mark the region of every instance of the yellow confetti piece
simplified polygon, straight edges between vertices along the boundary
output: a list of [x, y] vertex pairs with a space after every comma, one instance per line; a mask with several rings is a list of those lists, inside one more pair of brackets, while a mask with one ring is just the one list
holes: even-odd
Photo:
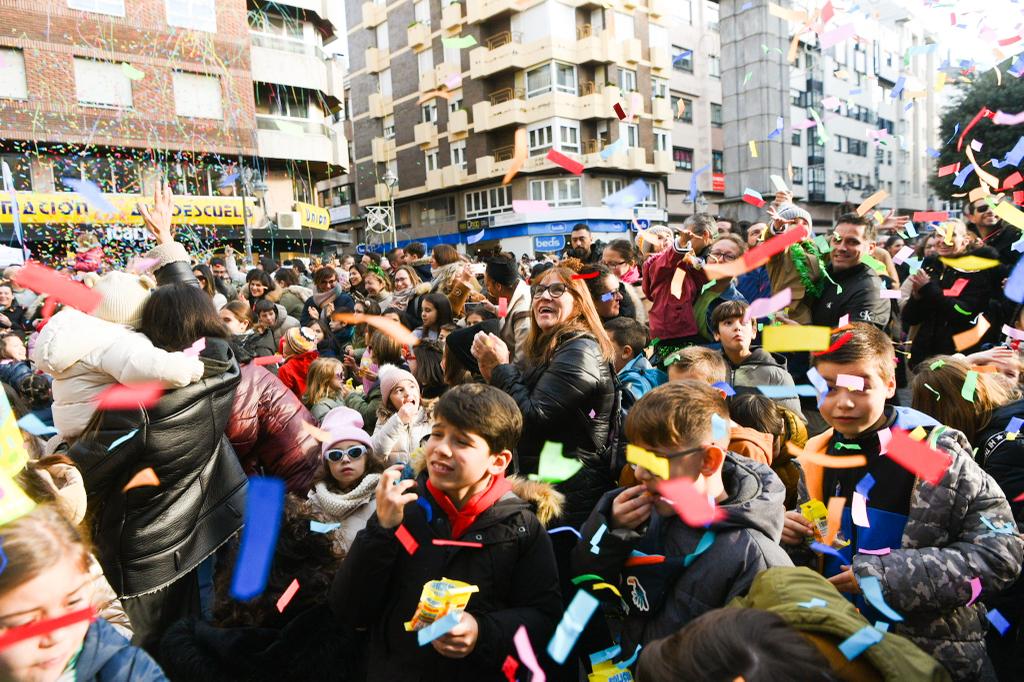
[[669, 460], [659, 456], [647, 450], [631, 444], [627, 444], [626, 451], [626, 456], [627, 462], [641, 466], [654, 475], [665, 480], [669, 480]]
[[750, 140], [748, 144], [749, 144], [750, 155], [754, 158], [758, 158], [758, 152], [755, 140]]
[[984, 270], [999, 266], [1000, 262], [995, 259], [985, 258], [973, 255], [954, 258], [941, 257], [940, 260], [946, 265], [955, 269], [966, 272], [971, 272]]
[[1009, 201], [1003, 201], [996, 206], [994, 212], [1000, 218], [1019, 228], [1024, 229], [1024, 213], [1011, 204]]
[[12, 478], [0, 473], [0, 525], [8, 523], [30, 512], [35, 506], [34, 501], [28, 497]]
[[940, 71], [937, 76], [935, 82], [934, 90], [936, 93], [941, 92], [944, 87], [946, 83], [946, 74]]
[[604, 582], [599, 582], [601, 583], [596, 583], [591, 586], [591, 590], [607, 589], [611, 590], [615, 595], [621, 598], [621, 594], [618, 589], [614, 586], [608, 583]]
[[909, 436], [912, 440], [921, 441], [927, 436], [927, 432], [922, 426], [918, 426], [911, 432], [910, 432]]
[[763, 331], [763, 349], [769, 352], [784, 352], [819, 351], [827, 349], [831, 343], [831, 328], [824, 326], [798, 325], [784, 325], [765, 327]]
[[1001, 183], [995, 176], [982, 169], [977, 163], [972, 149], [969, 144], [965, 148], [965, 152], [971, 163], [980, 181], [992, 188], [998, 188]]

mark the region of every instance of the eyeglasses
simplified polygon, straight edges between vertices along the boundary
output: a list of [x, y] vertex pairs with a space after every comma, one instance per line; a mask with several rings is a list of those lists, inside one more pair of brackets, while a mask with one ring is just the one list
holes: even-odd
[[704, 451], [705, 447], [702, 445], [678, 452], [665, 454], [664, 455], [660, 454], [656, 456], [666, 459], [673, 459]]
[[351, 462], [358, 459], [365, 455], [368, 449], [365, 445], [357, 445], [345, 450], [339, 449], [333, 449], [329, 450], [325, 453], [325, 457], [332, 462], [340, 461], [343, 457], [347, 457]]
[[972, 213], [976, 214], [981, 213], [986, 213], [990, 211], [991, 207], [986, 203], [981, 205], [972, 207]]
[[738, 257], [738, 255], [728, 252], [713, 251], [708, 254], [709, 258], [712, 258], [720, 262], [730, 262], [736, 260]]
[[611, 262], [604, 261], [602, 264], [609, 268], [615, 268], [623, 265], [626, 263], [625, 261]]
[[552, 299], [558, 299], [567, 292], [567, 286], [563, 283], [558, 282], [547, 285], [535, 285], [531, 287], [531, 293], [534, 298], [540, 298], [546, 293]]

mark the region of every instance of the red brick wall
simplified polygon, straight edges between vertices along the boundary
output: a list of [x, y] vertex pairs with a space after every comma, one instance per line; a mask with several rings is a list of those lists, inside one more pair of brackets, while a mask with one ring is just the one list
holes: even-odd
[[[164, 0], [125, 0], [125, 18], [68, 9], [66, 0], [0, 0], [0, 46], [23, 49], [29, 100], [19, 101], [0, 99], [0, 138], [79, 144], [205, 151], [224, 154], [255, 154], [255, 112], [249, 53], [246, 0], [217, 0], [217, 33], [194, 31], [167, 26]], [[73, 59], [77, 56], [129, 63], [146, 74], [132, 84], [133, 109], [128, 111], [79, 106], [76, 100]], [[176, 70], [215, 75], [221, 79], [223, 120], [214, 121], [176, 117], [171, 73]]]

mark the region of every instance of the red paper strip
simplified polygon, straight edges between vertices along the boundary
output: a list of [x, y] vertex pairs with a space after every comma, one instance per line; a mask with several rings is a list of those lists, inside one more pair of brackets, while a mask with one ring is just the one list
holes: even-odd
[[615, 103], [613, 108], [620, 121], [625, 119], [626, 117], [625, 113], [619, 103]]
[[1024, 191], [1015, 191], [1013, 194], [1013, 200], [1012, 198], [1013, 203], [1019, 206], [1024, 206]]
[[598, 276], [598, 272], [594, 272], [582, 274], [579, 273], [571, 275], [573, 280], [587, 280], [592, 279]]
[[895, 426], [891, 428], [892, 438], [888, 446], [886, 455], [898, 464], [910, 472], [934, 485], [940, 482], [951, 463], [951, 458], [947, 453], [932, 449], [927, 443], [912, 440], [906, 431]]
[[584, 170], [584, 165], [568, 157], [554, 149], [550, 149], [546, 157], [546, 159], [575, 175], [581, 175]]
[[662, 563], [665, 561], [665, 557], [660, 555], [650, 555], [648, 556], [632, 556], [627, 559], [625, 563], [626, 567], [644, 565], [650, 565]]
[[483, 544], [479, 542], [473, 542], [439, 539], [434, 538], [431, 543], [436, 546], [450, 546], [474, 548], [482, 548]]
[[118, 384], [110, 387], [99, 394], [96, 399], [97, 408], [101, 410], [134, 409], [141, 407], [146, 408], [151, 407], [158, 402], [164, 390], [163, 386], [158, 382], [148, 382], [139, 384], [125, 385]]
[[16, 284], [42, 294], [47, 294], [56, 301], [75, 308], [87, 313], [93, 312], [100, 304], [102, 298], [100, 294], [81, 283], [76, 282], [54, 270], [29, 260], [14, 278]]
[[1006, 190], [1014, 187], [1024, 181], [1024, 176], [1018, 171], [1016, 171], [1012, 174], [1004, 179], [1001, 189]]
[[691, 481], [681, 478], [658, 481], [657, 487], [659, 492], [666, 500], [671, 502], [676, 512], [685, 523], [693, 527], [703, 527], [720, 518], [722, 513], [709, 501], [707, 497], [699, 492]]
[[90, 606], [80, 610], [71, 612], [55, 618], [33, 622], [22, 626], [9, 629], [0, 636], [0, 650], [4, 649], [21, 641], [46, 634], [53, 631], [73, 625], [84, 620], [93, 620], [95, 616], [94, 608]]
[[508, 299], [504, 297], [499, 298], [498, 310], [497, 314], [499, 318], [503, 319], [507, 316], [508, 304]]
[[515, 674], [519, 666], [518, 661], [510, 655], [508, 655], [502, 665], [502, 670], [508, 682], [515, 682]]
[[963, 130], [958, 140], [957, 147], [957, 151], [961, 151], [963, 142], [969, 131], [983, 118], [987, 118], [991, 119], [995, 116], [995, 112], [991, 111], [986, 107], [982, 107], [982, 109], [977, 113]]
[[297, 592], [300, 586], [298, 579], [293, 579], [286, 590], [282, 594], [276, 604], [277, 610], [282, 613]]
[[807, 230], [805, 226], [801, 226], [774, 237], [750, 250], [744, 254], [744, 262], [752, 269], [764, 264], [773, 256], [783, 251], [790, 246], [806, 238]]
[[413, 555], [418, 550], [419, 544], [407, 529], [401, 524], [395, 531], [395, 536], [403, 546], [409, 555]]
[[944, 211], [918, 211], [913, 213], [912, 220], [915, 222], [944, 221], [949, 217], [948, 212]]
[[56, 311], [57, 301], [55, 298], [47, 297], [43, 305], [41, 316], [44, 324], [49, 321], [49, 320]]
[[1024, 501], [1024, 493], [1022, 493], [1016, 497], [1011, 501], [1013, 502], [1019, 502]]
[[847, 332], [838, 338], [826, 349], [821, 351], [813, 352], [813, 356], [819, 356], [835, 352], [837, 350], [851, 339], [853, 335], [852, 332]]
[[949, 175], [953, 175], [959, 172], [960, 168], [960, 163], [955, 163], [945, 166], [938, 168], [938, 177], [943, 177]]
[[969, 280], [965, 278], [958, 278], [950, 288], [943, 290], [943, 295], [947, 297], [958, 297], [969, 282]]
[[757, 197], [749, 194], [745, 194], [740, 198], [745, 202], [759, 208], [763, 207], [766, 202], [763, 198]]
[[261, 356], [255, 357], [251, 360], [251, 364], [258, 366], [264, 366], [283, 363], [285, 359], [280, 355], [273, 355], [269, 356]]
[[1019, 41], [1021, 37], [1018, 35], [1014, 35], [1014, 36], [997, 41], [999, 46], [1007, 46]]

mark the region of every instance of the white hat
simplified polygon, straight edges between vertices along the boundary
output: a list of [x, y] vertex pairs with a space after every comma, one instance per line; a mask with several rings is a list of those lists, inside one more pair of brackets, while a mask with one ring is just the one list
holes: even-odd
[[100, 278], [92, 289], [102, 296], [100, 305], [92, 314], [101, 319], [135, 328], [141, 323], [142, 311], [150, 293], [149, 282], [137, 276], [118, 271], [111, 271]]

